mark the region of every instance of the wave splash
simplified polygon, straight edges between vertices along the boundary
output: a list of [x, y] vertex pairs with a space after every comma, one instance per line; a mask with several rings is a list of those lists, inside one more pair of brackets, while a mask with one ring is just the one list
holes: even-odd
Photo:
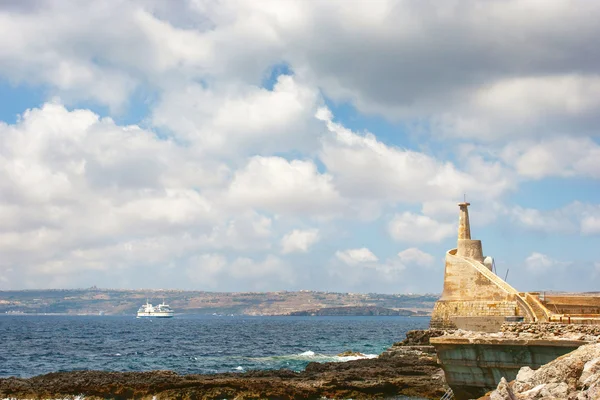
[[269, 360], [275, 360], [280, 361], [284, 360], [297, 361], [328, 362], [344, 362], [362, 359], [370, 359], [379, 357], [377, 354], [363, 354], [346, 356], [334, 355], [328, 355], [316, 353], [313, 351], [309, 350], [304, 352], [296, 354], [288, 355], [264, 357], [259, 358], [254, 360], [266, 361]]

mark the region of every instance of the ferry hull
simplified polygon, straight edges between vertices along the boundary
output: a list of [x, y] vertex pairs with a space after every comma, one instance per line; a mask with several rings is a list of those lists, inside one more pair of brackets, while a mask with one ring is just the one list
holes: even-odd
[[175, 316], [171, 313], [138, 313], [137, 316], [137, 318], [172, 318]]

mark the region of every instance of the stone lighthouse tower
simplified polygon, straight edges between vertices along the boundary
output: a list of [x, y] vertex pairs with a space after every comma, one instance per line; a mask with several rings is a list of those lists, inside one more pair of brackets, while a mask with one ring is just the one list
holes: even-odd
[[466, 202], [459, 203], [459, 217], [457, 247], [446, 252], [443, 290], [441, 298], [435, 304], [430, 324], [431, 328], [458, 328], [472, 330], [497, 330], [507, 316], [523, 315], [534, 321], [535, 317], [532, 309], [514, 288], [495, 275], [484, 263], [482, 244], [480, 240], [471, 239], [471, 231], [468, 208], [470, 204]]
[[480, 240], [475, 240], [471, 239], [470, 225], [468, 207], [470, 203], [465, 202], [457, 204], [460, 208], [459, 217], [457, 251], [456, 255], [462, 257], [470, 258], [479, 262], [483, 262], [482, 244]]

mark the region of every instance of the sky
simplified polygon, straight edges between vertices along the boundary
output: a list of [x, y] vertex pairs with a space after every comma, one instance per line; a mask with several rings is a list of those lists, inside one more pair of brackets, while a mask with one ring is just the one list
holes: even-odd
[[445, 252], [456, 246], [459, 201], [469, 200], [472, 237], [483, 241], [484, 254], [494, 257], [498, 274], [519, 290], [599, 291], [600, 287], [600, 60], [600, 2], [543, 0], [405, 0], [296, 0], [113, 0], [106, 2], [54, 0], [6, 0], [0, 3], [0, 290], [40, 288], [165, 288], [216, 291], [320, 290], [342, 292], [441, 293]]

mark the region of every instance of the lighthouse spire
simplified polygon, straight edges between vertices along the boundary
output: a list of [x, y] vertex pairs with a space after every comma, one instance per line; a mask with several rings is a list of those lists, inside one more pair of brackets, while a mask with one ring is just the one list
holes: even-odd
[[465, 201], [458, 204], [460, 208], [459, 216], [458, 239], [471, 239], [470, 224], [469, 220], [468, 207], [471, 203], [466, 202], [466, 195], [465, 197]]

